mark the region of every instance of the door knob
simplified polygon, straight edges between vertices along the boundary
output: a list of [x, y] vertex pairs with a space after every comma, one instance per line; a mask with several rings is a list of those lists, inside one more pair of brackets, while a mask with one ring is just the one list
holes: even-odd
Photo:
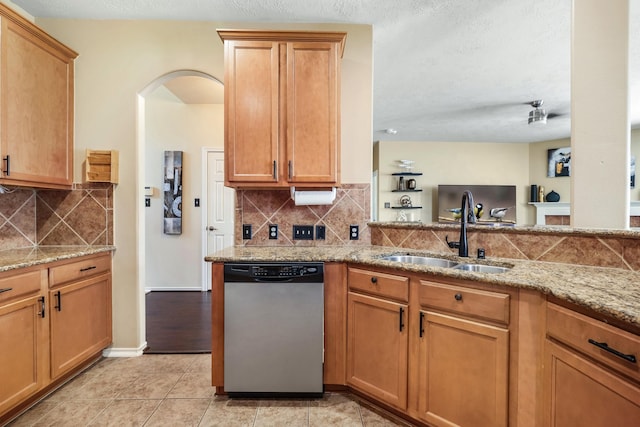
[[218, 229], [213, 226], [208, 226], [207, 229], [209, 231], [214, 231]]

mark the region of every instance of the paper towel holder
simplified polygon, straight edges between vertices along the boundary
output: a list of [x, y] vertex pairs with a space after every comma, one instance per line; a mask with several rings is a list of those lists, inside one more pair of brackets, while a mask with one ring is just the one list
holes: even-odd
[[329, 190], [296, 190], [295, 186], [290, 187], [291, 197], [296, 206], [307, 205], [328, 205], [332, 204], [336, 196], [336, 187], [333, 187]]

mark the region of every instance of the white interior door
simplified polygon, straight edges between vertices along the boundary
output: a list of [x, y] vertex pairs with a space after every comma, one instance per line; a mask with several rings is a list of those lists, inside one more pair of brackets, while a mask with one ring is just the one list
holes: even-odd
[[[204, 255], [210, 254], [227, 247], [234, 246], [234, 232], [235, 190], [224, 186], [224, 152], [219, 149], [204, 149], [203, 155], [206, 164], [203, 168], [204, 174], [206, 194], [205, 206], [206, 210], [203, 241]], [[203, 290], [211, 290], [211, 263], [205, 263]]]

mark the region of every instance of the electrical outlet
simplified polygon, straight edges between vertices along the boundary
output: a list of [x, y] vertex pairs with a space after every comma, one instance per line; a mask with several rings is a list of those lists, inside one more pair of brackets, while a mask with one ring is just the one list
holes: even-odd
[[311, 225], [308, 226], [304, 225], [293, 225], [293, 240], [313, 240], [313, 226]]
[[242, 235], [244, 240], [248, 240], [252, 239], [252, 228], [251, 224], [243, 224], [242, 229]]
[[151, 199], [149, 198], [145, 198], [145, 207], [150, 207], [151, 205]]
[[349, 236], [350, 240], [358, 240], [359, 238], [359, 226], [357, 225], [350, 225], [349, 228]]
[[270, 225], [269, 226], [269, 239], [277, 239], [278, 237], [278, 225], [276, 224], [272, 224]]
[[199, 198], [195, 198], [194, 201], [194, 206], [196, 207], [200, 207], [200, 200]]
[[323, 225], [316, 225], [316, 231], [315, 235], [316, 240], [325, 240], [326, 232], [325, 226]]

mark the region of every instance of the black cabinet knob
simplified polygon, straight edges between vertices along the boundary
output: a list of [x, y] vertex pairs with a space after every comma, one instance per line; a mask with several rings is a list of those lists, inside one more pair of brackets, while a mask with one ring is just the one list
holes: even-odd
[[462, 301], [462, 294], [458, 293], [454, 295], [454, 297], [456, 301]]
[[377, 277], [371, 277], [371, 282], [373, 283], [377, 283]]

